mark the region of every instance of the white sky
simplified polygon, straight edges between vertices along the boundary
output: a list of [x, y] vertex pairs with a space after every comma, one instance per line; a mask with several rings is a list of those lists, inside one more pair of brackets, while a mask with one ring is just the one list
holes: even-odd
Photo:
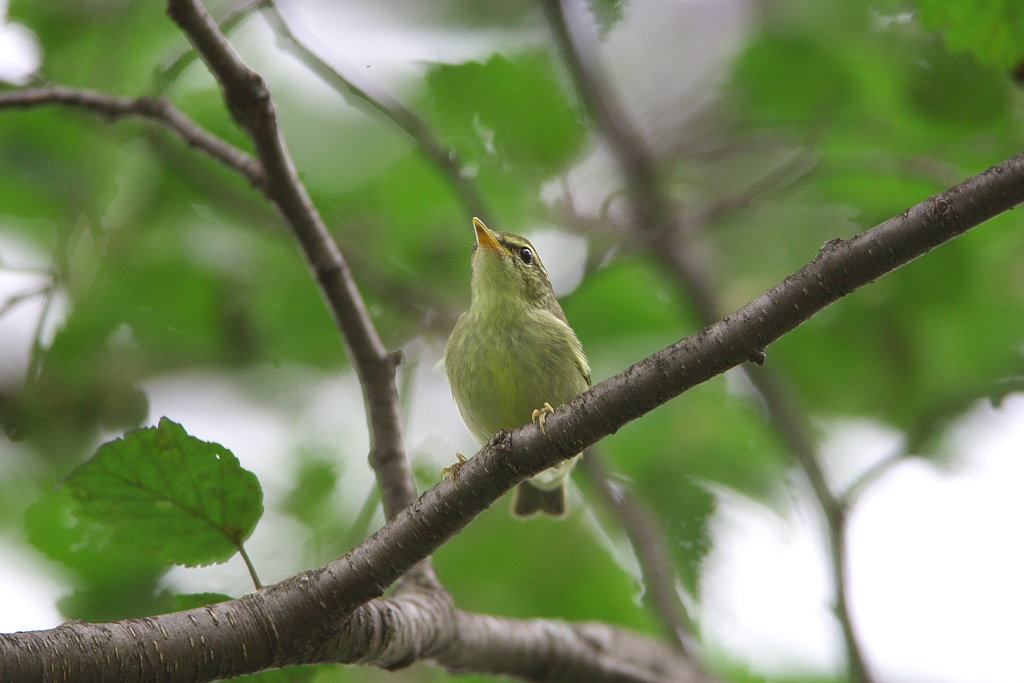
[[[1019, 492], [1024, 473], [1024, 396], [1015, 395], [997, 409], [981, 402], [957, 424], [948, 445], [955, 454], [955, 466], [945, 471], [919, 460], [903, 461], [867, 489], [849, 522], [850, 590], [856, 626], [871, 665], [881, 681], [935, 683], [988, 683], [1020, 681], [1020, 614], [1024, 613], [1024, 549], [1019, 523], [1024, 517], [1024, 499]], [[702, 613], [710, 640], [728, 651], [744, 653], [764, 673], [781, 673], [796, 667], [826, 672], [841, 652], [838, 630], [830, 614], [831, 596], [821, 523], [806, 486], [799, 481], [792, 486], [792, 506], [782, 515], [726, 492], [716, 518], [716, 547], [708, 562], [705, 579], [706, 601]], [[864, 458], [863, 448], [874, 448], [876, 458], [890, 453], [893, 440], [890, 430], [861, 423], [833, 423], [823, 449], [832, 461]]]
[[8, 0], [0, 0], [0, 82], [18, 85], [26, 83], [40, 66], [41, 52], [35, 35], [29, 28], [15, 22], [7, 22]]

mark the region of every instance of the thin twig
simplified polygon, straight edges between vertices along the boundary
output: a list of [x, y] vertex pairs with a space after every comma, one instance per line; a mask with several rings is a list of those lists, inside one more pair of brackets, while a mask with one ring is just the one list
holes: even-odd
[[371, 443], [371, 461], [377, 474], [387, 516], [391, 517], [414, 500], [416, 493], [403, 442], [394, 377], [399, 357], [387, 351], [374, 328], [345, 259], [328, 231], [298, 176], [277, 124], [276, 112], [265, 82], [241, 60], [204, 8], [193, 0], [170, 0], [167, 11], [190, 40], [222, 86], [229, 111], [252, 140], [266, 173], [265, 194], [275, 205], [299, 242], [344, 337], [360, 380], [367, 406]]
[[777, 191], [782, 187], [791, 183], [811, 170], [815, 163], [804, 154], [795, 154], [744, 187], [732, 194], [720, 199], [684, 218], [681, 226], [682, 230], [695, 230], [711, 223], [723, 215], [727, 215], [747, 207], [752, 201], [771, 190]]
[[748, 377], [762, 399], [771, 421], [795, 457], [811, 486], [826, 523], [830, 565], [835, 593], [834, 610], [843, 635], [851, 678], [862, 683], [869, 683], [872, 679], [852, 619], [848, 587], [847, 529], [846, 524], [848, 510], [832, 491], [822, 468], [805, 412], [798, 407], [791, 392], [784, 390], [782, 381], [768, 367], [744, 367]]
[[647, 509], [633, 497], [625, 495], [612, 484], [609, 473], [596, 449], [591, 448], [584, 456], [582, 466], [584, 471], [591, 479], [606, 509], [613, 510], [626, 532], [640, 565], [644, 586], [653, 611], [661, 620], [668, 635], [681, 652], [688, 653], [686, 637], [693, 632], [693, 626], [676, 588], [677, 577], [670, 567], [669, 554], [664, 542], [661, 526]]
[[[676, 275], [704, 323], [718, 319], [722, 313], [717, 294], [706, 271], [687, 244], [689, 231], [676, 224], [673, 208], [658, 184], [658, 163], [616, 102], [591, 44], [576, 37], [561, 0], [542, 0], [552, 30], [571, 75], [591, 117], [607, 141], [620, 167], [631, 202], [635, 229], [643, 236], [668, 269]], [[810, 482], [828, 527], [828, 539], [836, 597], [835, 611], [843, 634], [851, 677], [864, 683], [872, 681], [853, 625], [848, 602], [844, 510], [831, 491], [820, 465], [805, 418], [779, 380], [764, 368], [744, 369], [763, 401], [773, 422]], [[745, 203], [753, 197], [747, 193], [736, 200]], [[760, 183], [751, 188], [760, 190]], [[760, 360], [763, 355], [751, 356]]]
[[247, 178], [254, 187], [263, 190], [266, 181], [259, 162], [246, 153], [205, 130], [166, 100], [143, 97], [132, 99], [117, 97], [94, 91], [60, 87], [51, 87], [0, 92], [0, 109], [21, 108], [32, 108], [47, 105], [60, 105], [82, 108], [115, 119], [130, 117], [146, 118], [158, 122], [190, 146], [201, 151]]
[[851, 509], [860, 496], [867, 488], [895, 466], [909, 459], [911, 456], [902, 449], [898, 449], [877, 461], [859, 474], [841, 493], [839, 498], [844, 508]]
[[51, 284], [47, 284], [34, 289], [16, 294], [10, 296], [0, 304], [0, 318], [23, 302], [36, 297], [48, 295], [55, 286]]
[[351, 104], [376, 115], [382, 116], [410, 136], [417, 144], [418, 149], [446, 178], [469, 216], [483, 216], [490, 215], [488, 207], [464, 168], [454, 149], [438, 140], [428, 124], [419, 116], [382, 88], [364, 79], [358, 79], [353, 70], [347, 75], [328, 63], [302, 41], [298, 39], [273, 0], [259, 0], [265, 15], [285, 46], [303, 63]]
[[[191, 47], [182, 51], [154, 74], [154, 94], [163, 94], [178, 77], [183, 73], [186, 68], [198, 58], [198, 53]], [[260, 9], [262, 0], [250, 0], [228, 13], [218, 24], [222, 33], [228, 35], [246, 19], [252, 14]]]
[[51, 310], [57, 289], [56, 278], [53, 285], [44, 295], [42, 308], [36, 320], [33, 331], [29, 360], [25, 374], [25, 383], [26, 387], [33, 384], [39, 376], [44, 357], [43, 338], [46, 322]]

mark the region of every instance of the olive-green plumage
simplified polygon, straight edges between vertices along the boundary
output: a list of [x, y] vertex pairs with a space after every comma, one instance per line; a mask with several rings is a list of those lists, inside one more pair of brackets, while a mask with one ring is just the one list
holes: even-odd
[[[444, 363], [453, 395], [465, 423], [478, 442], [485, 444], [496, 431], [519, 427], [547, 403], [556, 407], [590, 387], [590, 370], [580, 342], [566, 320], [538, 255], [528, 240], [515, 234], [491, 231], [475, 218], [476, 242], [472, 260], [472, 297], [470, 309], [458, 319], [445, 350]], [[512, 509], [515, 516], [526, 517], [541, 512], [558, 517], [566, 513], [565, 481], [575, 461], [569, 460], [536, 476], [517, 487]]]

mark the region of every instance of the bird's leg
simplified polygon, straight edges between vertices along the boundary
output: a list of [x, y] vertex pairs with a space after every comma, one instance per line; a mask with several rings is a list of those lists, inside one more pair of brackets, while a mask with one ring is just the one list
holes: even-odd
[[441, 481], [443, 482], [446, 478], [450, 480], [457, 490], [458, 486], [456, 478], [459, 471], [462, 467], [468, 461], [462, 454], [457, 452], [456, 455], [459, 461], [441, 469]]
[[538, 423], [542, 432], [546, 435], [545, 428], [546, 420], [548, 415], [554, 414], [554, 410], [548, 402], [544, 402], [543, 407], [533, 411], [531, 418], [532, 422]]

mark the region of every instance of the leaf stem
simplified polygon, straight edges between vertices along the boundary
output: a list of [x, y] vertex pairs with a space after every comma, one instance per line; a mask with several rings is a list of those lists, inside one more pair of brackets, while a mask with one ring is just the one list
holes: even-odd
[[244, 544], [240, 539], [235, 543], [238, 551], [248, 570], [256, 590], [262, 589], [263, 585], [260, 580], [253, 564], [245, 549]]

